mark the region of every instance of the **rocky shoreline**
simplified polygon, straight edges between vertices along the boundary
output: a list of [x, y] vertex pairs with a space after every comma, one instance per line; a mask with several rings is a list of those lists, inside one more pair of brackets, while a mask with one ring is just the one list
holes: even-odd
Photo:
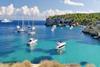
[[94, 25], [88, 25], [84, 28], [82, 32], [86, 34], [88, 34], [94, 38], [96, 39], [100, 38], [100, 22], [98, 23], [97, 23]]
[[[59, 62], [44, 60], [46, 61], [43, 61], [39, 64], [32, 64], [31, 62], [27, 61], [22, 62], [22, 63], [17, 62], [15, 63], [7, 63], [9, 64], [5, 63], [7, 64], [1, 63], [0, 62], [0, 67], [82, 67], [82, 65], [80, 64], [63, 64], [57, 63]], [[86, 64], [83, 66], [88, 67], [97, 67], [93, 64]]]
[[45, 25], [48, 26], [54, 26], [52, 25], [60, 26], [60, 27], [68, 25], [71, 26], [78, 26], [80, 24], [77, 22], [72, 21], [74, 20], [68, 19], [66, 20], [62, 18], [47, 18], [46, 21]]

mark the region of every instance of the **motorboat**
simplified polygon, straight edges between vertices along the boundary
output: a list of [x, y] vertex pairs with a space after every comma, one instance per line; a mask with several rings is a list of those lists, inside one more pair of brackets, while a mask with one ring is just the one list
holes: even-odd
[[65, 46], [66, 42], [60, 41], [59, 42], [58, 40], [56, 49], [63, 49]]
[[30, 38], [27, 44], [29, 47], [34, 47], [36, 44], [38, 40], [33, 38]]
[[53, 25], [51, 29], [51, 30], [53, 33], [56, 28], [56, 25]]
[[12, 21], [8, 19], [4, 19], [0, 22], [5, 23], [12, 22]]
[[63, 53], [65, 49], [64, 50], [66, 42], [60, 41], [57, 42], [57, 47], [56, 48], [58, 53], [61, 54]]

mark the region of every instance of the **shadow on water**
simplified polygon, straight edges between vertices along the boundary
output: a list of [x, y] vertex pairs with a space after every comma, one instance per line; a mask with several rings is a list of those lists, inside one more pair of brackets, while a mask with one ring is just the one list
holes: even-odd
[[[57, 50], [55, 49], [47, 49], [49, 50], [45, 49], [37, 48], [32, 51], [37, 52], [48, 53], [50, 55], [58, 55]], [[32, 52], [31, 51], [28, 47], [27, 50], [28, 52]]]
[[91, 36], [84, 34], [84, 38], [81, 40], [80, 40], [76, 42], [81, 43], [91, 45], [98, 45], [99, 47], [100, 39], [100, 38], [96, 39]]
[[76, 42], [81, 43], [91, 45], [96, 45], [100, 46], [99, 43], [100, 43], [99, 40], [93, 40], [95, 41], [90, 40], [92, 41], [86, 40], [82, 41], [78, 41]]
[[10, 54], [14, 52], [16, 50], [9, 50], [11, 51], [1, 52], [0, 53], [0, 57], [4, 58], [2, 57], [8, 57], [9, 55]]
[[50, 56], [39, 56], [41, 57], [37, 57], [32, 60], [32, 64], [33, 63], [37, 64], [44, 60], [52, 60], [52, 57]]
[[50, 55], [58, 55], [57, 50], [55, 49], [51, 49], [47, 51]]
[[89, 63], [87, 61], [83, 61], [79, 63], [83, 66], [84, 66]]
[[12, 47], [14, 46], [10, 46], [5, 45], [1, 46], [0, 47], [0, 57], [5, 57], [14, 52], [15, 52], [15, 48]]
[[1, 63], [8, 63], [6, 64], [11, 63], [12, 64], [17, 62], [19, 61], [4, 61]]
[[36, 52], [40, 52], [47, 53], [48, 50], [40, 48], [37, 48], [32, 51]]

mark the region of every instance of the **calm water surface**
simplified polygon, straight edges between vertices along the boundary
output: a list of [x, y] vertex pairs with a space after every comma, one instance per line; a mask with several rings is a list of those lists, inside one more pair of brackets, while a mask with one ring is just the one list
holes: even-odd
[[[64, 63], [80, 63], [84, 62], [97, 64], [95, 65], [98, 67], [100, 67], [100, 63], [99, 65], [100, 59], [100, 41], [98, 40], [96, 40], [87, 35], [85, 35], [81, 32], [82, 28], [83, 27], [76, 27], [71, 30], [70, 31], [69, 27], [65, 27], [61, 28], [62, 27], [57, 27], [57, 29], [53, 32], [51, 32], [51, 27], [45, 27], [42, 22], [41, 25], [38, 20], [38, 24], [34, 23], [36, 28], [36, 33], [33, 37], [39, 40], [34, 50], [30, 52], [28, 47], [26, 45], [27, 42], [31, 36], [25, 33], [20, 33], [20, 34], [16, 32], [16, 28], [14, 27], [18, 24], [17, 23], [13, 23], [5, 24], [0, 23], [0, 62], [14, 62], [18, 61], [20, 62], [25, 60], [29, 60], [33, 63], [39, 63], [40, 61], [45, 59], [59, 61], [57, 62]], [[62, 40], [66, 42], [66, 46], [64, 54], [60, 55], [58, 55], [56, 51], [55, 52], [56, 42], [57, 41], [59, 40]], [[27, 26], [27, 23], [26, 24]]]

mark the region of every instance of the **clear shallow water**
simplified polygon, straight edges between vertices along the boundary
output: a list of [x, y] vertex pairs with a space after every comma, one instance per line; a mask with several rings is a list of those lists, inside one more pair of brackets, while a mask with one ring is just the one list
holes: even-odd
[[[34, 50], [30, 52], [27, 46], [26, 45], [26, 44], [28, 40], [31, 36], [30, 36], [25, 33], [20, 33], [22, 34], [16, 33], [14, 25], [10, 26], [12, 25], [6, 26], [8, 25], [2, 25], [0, 28], [0, 62], [11, 62], [18, 61], [20, 62], [25, 60], [29, 60], [34, 63], [39, 63], [40, 61], [41, 60], [46, 59], [53, 60], [57, 61], [61, 63], [79, 63], [84, 62], [93, 63], [97, 65], [97, 67], [99, 67], [100, 66], [99, 61], [100, 63], [100, 44], [99, 40], [92, 39], [90, 36], [86, 35], [85, 35], [81, 32], [82, 28], [80, 27], [76, 27], [71, 30], [67, 27], [65, 27], [62, 29], [59, 27], [58, 26], [54, 33], [49, 30], [51, 29], [50, 27], [46, 27], [43, 25], [35, 25], [37, 34], [32, 37], [36, 37], [34, 38], [38, 39], [38, 43]], [[56, 45], [56, 41], [59, 41], [57, 40], [62, 40], [66, 41], [67, 44], [66, 45], [65, 53], [61, 55], [58, 55], [55, 50]]]

